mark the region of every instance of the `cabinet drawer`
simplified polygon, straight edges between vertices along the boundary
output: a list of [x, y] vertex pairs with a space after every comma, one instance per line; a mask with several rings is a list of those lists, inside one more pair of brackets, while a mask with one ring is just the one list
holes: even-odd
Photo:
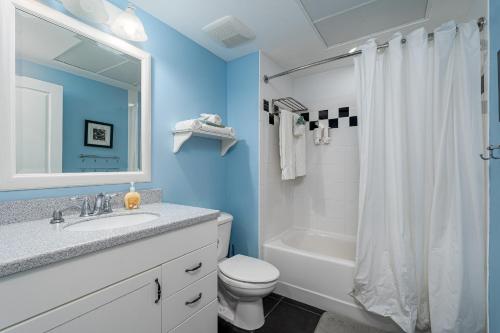
[[166, 332], [174, 328], [211, 302], [217, 298], [217, 272], [214, 271], [208, 275], [170, 297], [163, 299], [163, 305], [162, 309], [164, 321], [164, 326]]
[[218, 301], [214, 300], [197, 313], [188, 319], [183, 323], [169, 332], [172, 333], [192, 333], [196, 332], [211, 333], [217, 333], [218, 307]]
[[162, 273], [165, 290], [165, 295], [168, 297], [210, 273], [216, 270], [217, 254], [217, 247], [215, 242], [209, 245], [172, 261], [162, 265]]

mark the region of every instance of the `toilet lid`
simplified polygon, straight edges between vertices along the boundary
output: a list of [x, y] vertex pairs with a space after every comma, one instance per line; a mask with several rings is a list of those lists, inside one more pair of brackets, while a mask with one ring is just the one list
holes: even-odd
[[219, 271], [229, 278], [243, 282], [256, 283], [266, 283], [278, 280], [279, 274], [278, 269], [271, 264], [255, 258], [241, 255], [237, 255], [223, 261], [219, 265]]

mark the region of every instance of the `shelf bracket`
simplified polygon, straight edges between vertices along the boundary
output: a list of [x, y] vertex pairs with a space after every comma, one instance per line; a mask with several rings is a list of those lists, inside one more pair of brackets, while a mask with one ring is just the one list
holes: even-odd
[[209, 132], [203, 131], [184, 130], [184, 131], [173, 131], [174, 138], [173, 147], [173, 152], [176, 153], [180, 150], [183, 144], [193, 136], [203, 137], [206, 138], [220, 140], [220, 155], [223, 156], [229, 151], [229, 149], [237, 143], [237, 139], [233, 137], [230, 137]]
[[238, 140], [234, 139], [224, 139], [222, 140], [221, 141], [221, 156], [224, 156], [230, 148], [236, 144]]
[[194, 132], [176, 132], [178, 133], [174, 133], [174, 143], [173, 152], [176, 153], [177, 153], [185, 142], [192, 137], [193, 133]]

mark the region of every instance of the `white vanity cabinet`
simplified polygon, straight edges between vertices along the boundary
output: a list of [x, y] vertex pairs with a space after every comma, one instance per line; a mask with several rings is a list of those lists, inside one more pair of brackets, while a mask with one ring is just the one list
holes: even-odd
[[216, 269], [217, 253], [217, 221], [210, 221], [125, 244], [10, 276], [0, 278], [0, 332], [17, 333], [55, 332], [60, 333], [138, 333], [199, 333], [217, 333], [217, 273]]
[[146, 332], [161, 333], [161, 306], [159, 302], [155, 303], [157, 286], [155, 281], [161, 278], [161, 269], [157, 267], [86, 296], [45, 313], [5, 331], [11, 333], [51, 332], [58, 333], [108, 333], [112, 332], [129, 333]]

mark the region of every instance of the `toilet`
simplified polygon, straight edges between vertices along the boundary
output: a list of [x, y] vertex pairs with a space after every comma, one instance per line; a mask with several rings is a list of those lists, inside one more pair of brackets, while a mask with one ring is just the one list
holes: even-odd
[[264, 315], [262, 299], [273, 291], [279, 277], [279, 273], [278, 269], [269, 263], [262, 260], [242, 255], [237, 255], [230, 258], [227, 258], [232, 223], [233, 219], [232, 215], [222, 212], [218, 219], [218, 286], [219, 316], [224, 320], [239, 328], [247, 330], [255, 330], [261, 327], [264, 323]]

